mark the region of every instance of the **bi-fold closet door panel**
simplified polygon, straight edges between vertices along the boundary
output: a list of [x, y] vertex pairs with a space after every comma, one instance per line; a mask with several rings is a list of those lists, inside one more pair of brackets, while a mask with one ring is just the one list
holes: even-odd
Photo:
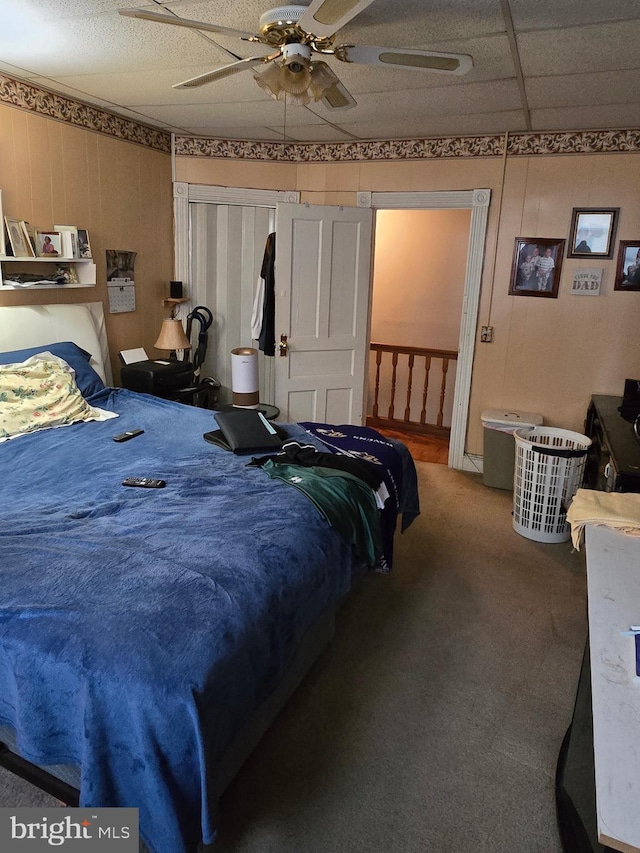
[[[204, 375], [216, 377], [222, 384], [221, 401], [231, 401], [231, 350], [237, 347], [257, 347], [259, 343], [251, 338], [251, 321], [254, 298], [268, 234], [275, 230], [275, 208], [205, 203], [190, 203], [191, 229], [191, 279], [195, 304], [205, 305], [213, 312], [214, 322], [209, 332], [208, 351], [204, 366]], [[260, 400], [269, 403], [274, 402], [274, 359], [259, 352], [259, 374]]]

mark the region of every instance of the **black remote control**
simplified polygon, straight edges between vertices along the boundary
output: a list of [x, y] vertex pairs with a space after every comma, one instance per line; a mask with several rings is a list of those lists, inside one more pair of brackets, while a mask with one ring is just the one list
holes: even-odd
[[129, 477], [122, 481], [122, 485], [146, 488], [164, 488], [166, 484], [165, 480], [139, 477]]
[[135, 437], [144, 433], [144, 430], [140, 429], [131, 430], [115, 436], [112, 438], [116, 442], [123, 442]]

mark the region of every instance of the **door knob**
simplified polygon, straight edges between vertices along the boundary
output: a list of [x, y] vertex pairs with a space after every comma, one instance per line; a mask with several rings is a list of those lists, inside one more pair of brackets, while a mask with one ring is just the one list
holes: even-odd
[[288, 346], [287, 335], [281, 333], [280, 342], [278, 345], [280, 357], [287, 357], [288, 351]]

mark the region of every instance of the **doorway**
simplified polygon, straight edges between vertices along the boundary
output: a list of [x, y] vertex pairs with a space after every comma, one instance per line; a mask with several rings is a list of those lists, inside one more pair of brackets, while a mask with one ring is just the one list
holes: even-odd
[[489, 189], [423, 192], [386, 192], [358, 193], [358, 206], [371, 206], [376, 210], [434, 210], [467, 209], [471, 212], [469, 236], [466, 254], [466, 266], [455, 385], [452, 413], [448, 465], [454, 469], [477, 471], [473, 461], [465, 453], [465, 448], [477, 323], [484, 256], [488, 214], [491, 194]]
[[[357, 206], [377, 209], [456, 209], [465, 208], [471, 210], [470, 232], [466, 256], [466, 273], [454, 396], [448, 465], [454, 469], [477, 471], [473, 461], [465, 455], [465, 446], [480, 290], [485, 248], [485, 240], [491, 191], [486, 189], [426, 192], [357, 192]], [[247, 190], [175, 182], [174, 187], [175, 246], [175, 278], [190, 282], [191, 262], [190, 227], [189, 207], [192, 202], [253, 205], [275, 207], [278, 202], [299, 203], [299, 193], [291, 191]], [[194, 287], [192, 299], [199, 300], [198, 288]]]
[[[375, 425], [381, 432], [404, 441], [418, 460], [447, 463], [463, 302], [471, 213], [469, 209], [376, 210], [370, 342], [385, 345], [385, 350], [370, 351], [367, 417], [372, 418], [376, 414], [385, 420], [393, 414], [397, 423]], [[451, 353], [452, 358], [438, 357], [438, 352]]]

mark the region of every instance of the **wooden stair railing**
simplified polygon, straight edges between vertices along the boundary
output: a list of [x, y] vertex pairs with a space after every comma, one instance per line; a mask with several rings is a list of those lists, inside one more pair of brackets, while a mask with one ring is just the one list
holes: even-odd
[[[447, 389], [447, 379], [450, 362], [458, 360], [456, 351], [375, 343], [370, 343], [370, 350], [376, 353], [375, 386], [371, 415], [367, 417], [367, 423], [374, 427], [398, 428], [403, 430], [420, 433], [446, 436], [450, 435], [450, 426], [444, 425], [444, 407]], [[426, 422], [431, 370], [434, 361], [441, 361], [441, 370], [438, 411], [435, 422]], [[407, 382], [403, 418], [395, 416], [399, 356], [407, 356]], [[412, 418], [411, 401], [416, 361], [420, 362], [424, 358], [424, 378], [422, 387], [420, 416]], [[389, 384], [389, 403], [386, 416], [380, 414], [380, 395], [381, 383], [387, 375], [383, 361], [383, 353], [391, 354], [391, 372]]]

